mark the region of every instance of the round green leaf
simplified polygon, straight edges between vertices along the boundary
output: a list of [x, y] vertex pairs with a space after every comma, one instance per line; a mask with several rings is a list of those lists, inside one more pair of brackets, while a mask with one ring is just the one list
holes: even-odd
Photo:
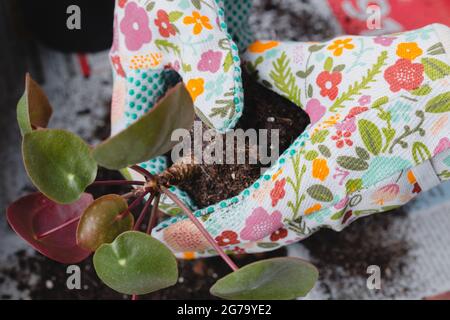
[[101, 245], [105, 243], [110, 243], [119, 235], [124, 232], [132, 229], [134, 222], [133, 214], [128, 214], [121, 219], [117, 218], [119, 214], [126, 211], [128, 207], [126, 200], [118, 195], [112, 194], [110, 195], [106, 195], [95, 200], [85, 211], [82, 216], [78, 225], [77, 234], [77, 241], [78, 245], [88, 250], [94, 251]]
[[168, 92], [164, 98], [157, 103], [151, 111], [147, 113], [127, 128], [99, 145], [94, 150], [93, 155], [99, 164], [107, 168], [118, 170], [147, 160], [166, 153], [172, 149], [179, 141], [171, 141], [172, 133], [177, 129], [185, 129], [189, 130], [192, 126], [195, 114], [192, 99], [183, 84], [179, 84], [173, 89]]
[[46, 95], [37, 83], [33, 80], [29, 74], [26, 75], [25, 91], [18, 103], [17, 108], [17, 119], [22, 136], [32, 131], [32, 126], [37, 127], [46, 128], [52, 113], [52, 108]]
[[330, 190], [330, 189], [325, 186], [317, 184], [313, 185], [307, 189], [307, 193], [314, 199], [318, 201], [325, 202], [330, 202], [334, 199], [333, 194]]
[[274, 258], [249, 264], [217, 281], [210, 290], [211, 294], [224, 299], [247, 300], [259, 300], [292, 299], [305, 296], [314, 286], [318, 278], [318, 270], [311, 264], [298, 258]]
[[97, 166], [90, 154], [90, 148], [83, 140], [74, 134], [63, 130], [51, 129], [44, 129], [27, 133], [24, 137], [22, 146], [22, 150], [25, 168], [34, 185], [44, 194], [49, 198], [59, 203], [71, 203], [79, 199], [80, 195], [84, 192], [85, 188], [92, 183], [95, 179], [97, 171]]
[[171, 251], [162, 243], [148, 235], [140, 232], [131, 231], [120, 234], [111, 244], [104, 244], [99, 247], [94, 256], [93, 260], [95, 269], [100, 279], [107, 285], [120, 293], [141, 295], [156, 291], [173, 285], [177, 282], [178, 276], [178, 270], [175, 257]]

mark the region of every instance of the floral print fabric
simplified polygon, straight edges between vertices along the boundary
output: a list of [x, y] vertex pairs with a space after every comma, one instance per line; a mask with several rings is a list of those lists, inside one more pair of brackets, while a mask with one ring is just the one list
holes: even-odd
[[[415, 31], [381, 37], [341, 37], [325, 43], [305, 43], [266, 41], [257, 41], [251, 45], [244, 57], [260, 82], [292, 101], [310, 115], [312, 122], [305, 132], [283, 153], [276, 164], [240, 195], [195, 212], [212, 236], [230, 253], [255, 252], [269, 250], [301, 240], [320, 228], [325, 227], [341, 230], [356, 219], [373, 213], [387, 211], [403, 205], [421, 192], [450, 177], [450, 29], [442, 25], [431, 25], [424, 28], [430, 36], [425, 40], [407, 41]], [[201, 245], [172, 245], [173, 234], [191, 223], [185, 217], [180, 216], [162, 223], [152, 234], [166, 243], [181, 257], [189, 258], [216, 254], [212, 249], [203, 247], [202, 235], [192, 241]]]
[[[164, 93], [168, 81], [165, 74], [169, 70], [177, 72], [181, 77], [190, 93], [199, 116], [212, 127], [223, 133], [234, 126], [243, 110], [243, 98], [240, 63], [238, 48], [228, 31], [223, 0], [204, 0], [200, 1], [186, 0], [164, 0], [144, 2], [135, 0], [123, 0], [116, 3], [114, 42], [111, 52], [111, 60], [114, 66], [116, 82], [122, 82], [125, 89], [125, 105], [113, 105], [119, 115], [113, 119], [113, 133], [117, 133], [139, 117], [143, 113], [150, 110], [159, 97]], [[221, 82], [214, 89], [214, 96], [208, 94], [207, 84]], [[117, 84], [114, 96], [124, 93], [118, 91]], [[149, 83], [150, 78], [157, 81]]]
[[[169, 86], [178, 81], [181, 76], [194, 102], [198, 116], [209, 125], [222, 132], [234, 127], [243, 109], [243, 98], [238, 47], [233, 40], [237, 40], [240, 48], [245, 48], [252, 38], [241, 31], [247, 23], [247, 17], [251, 4], [250, 0], [200, 0], [161, 0], [155, 1], [117, 0], [114, 21], [114, 37], [110, 55], [114, 73], [114, 86], [111, 117], [112, 135], [116, 134], [131, 124], [151, 109]], [[163, 156], [138, 164], [154, 174], [158, 174], [167, 168], [167, 160]], [[169, 198], [162, 196], [160, 209], [169, 214], [179, 214], [180, 210]], [[174, 188], [174, 192], [194, 210], [195, 206], [182, 190]], [[141, 177], [133, 172], [125, 170], [123, 174], [135, 180]]]

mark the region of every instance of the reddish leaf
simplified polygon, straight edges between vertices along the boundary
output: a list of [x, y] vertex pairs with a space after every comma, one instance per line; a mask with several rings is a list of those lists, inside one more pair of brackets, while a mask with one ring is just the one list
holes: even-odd
[[[93, 201], [92, 195], [85, 193], [82, 194], [79, 200], [71, 204], [61, 205], [50, 200], [41, 193], [34, 193], [21, 198], [9, 206], [7, 210], [7, 220], [16, 233], [18, 234], [34, 248], [45, 256], [58, 262], [68, 264], [77, 263], [83, 260], [89, 256], [90, 252], [79, 247], [76, 242], [76, 233], [78, 222], [77, 218], [81, 216], [84, 211]], [[39, 236], [64, 224], [73, 221], [73, 222], [58, 230], [40, 239]]]

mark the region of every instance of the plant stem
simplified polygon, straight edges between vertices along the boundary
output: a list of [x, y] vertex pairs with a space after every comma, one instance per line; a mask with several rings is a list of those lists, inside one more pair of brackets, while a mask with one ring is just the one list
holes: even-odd
[[133, 294], [131, 298], [132, 301], [134, 301], [138, 300], [138, 295]]
[[96, 181], [90, 185], [93, 186], [101, 186], [120, 185], [140, 185], [142, 186], [146, 183], [142, 181], [137, 181], [119, 180], [109, 180], [107, 181]]
[[129, 168], [134, 171], [142, 175], [147, 179], [153, 178], [153, 176], [150, 172], [143, 168], [137, 165], [134, 165]]
[[221, 257], [228, 265], [233, 271], [237, 271], [239, 268], [223, 250], [212, 237], [202, 224], [195, 216], [191, 210], [186, 206], [184, 204], [181, 200], [166, 188], [163, 186], [161, 186], [161, 190], [173, 201], [187, 214], [189, 218], [213, 247]]
[[146, 202], [144, 207], [141, 212], [137, 220], [133, 229], [135, 231], [139, 230], [139, 229], [146, 214], [154, 198], [154, 194], [153, 193], [150, 197], [150, 199]]
[[130, 213], [130, 211], [136, 207], [149, 192], [144, 192], [134, 200], [126, 210], [119, 214], [116, 218], [118, 220], [119, 220], [123, 219], [126, 215]]
[[50, 235], [76, 222], [80, 220], [81, 216], [79, 216], [69, 220], [61, 225], [60, 225], [45, 232], [36, 236], [37, 239], [41, 239]]
[[146, 232], [147, 234], [151, 234], [151, 232], [156, 225], [158, 216], [158, 208], [160, 200], [160, 193], [156, 194], [154, 203], [152, 209]]

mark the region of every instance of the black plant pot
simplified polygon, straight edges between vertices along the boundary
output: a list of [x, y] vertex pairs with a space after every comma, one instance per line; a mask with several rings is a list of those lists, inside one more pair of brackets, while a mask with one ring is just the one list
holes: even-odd
[[[37, 40], [50, 47], [65, 52], [94, 52], [107, 49], [111, 46], [113, 30], [114, 0], [20, 0], [21, 7], [23, 11], [26, 25], [29, 30]], [[67, 8], [72, 5], [76, 5], [80, 7], [81, 11], [81, 30], [69, 30], [67, 27], [67, 20], [71, 14], [67, 14]]]

